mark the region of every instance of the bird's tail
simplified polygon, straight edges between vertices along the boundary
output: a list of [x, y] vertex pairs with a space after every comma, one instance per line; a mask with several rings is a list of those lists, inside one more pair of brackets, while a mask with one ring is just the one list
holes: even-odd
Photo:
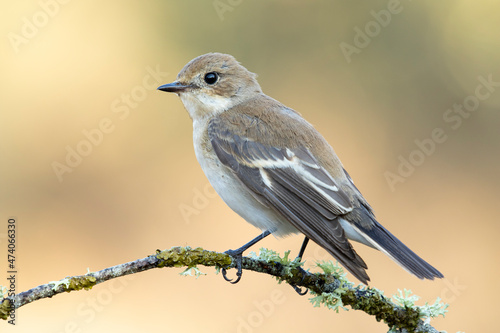
[[364, 228], [361, 230], [355, 226], [352, 226], [360, 232], [373, 247], [384, 253], [406, 270], [421, 279], [425, 279], [444, 278], [443, 274], [424, 260], [411, 250], [374, 219], [371, 220], [375, 223], [371, 228]]

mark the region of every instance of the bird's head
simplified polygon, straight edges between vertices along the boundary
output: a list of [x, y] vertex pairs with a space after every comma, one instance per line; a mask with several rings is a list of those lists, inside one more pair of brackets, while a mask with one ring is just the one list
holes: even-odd
[[197, 57], [189, 62], [179, 73], [176, 81], [158, 87], [158, 90], [175, 93], [179, 95], [191, 118], [195, 119], [216, 114], [224, 111], [238, 104], [254, 97], [258, 94], [262, 93], [261, 89], [256, 79], [256, 75], [250, 72], [244, 67], [231, 55], [218, 53], [209, 53]]

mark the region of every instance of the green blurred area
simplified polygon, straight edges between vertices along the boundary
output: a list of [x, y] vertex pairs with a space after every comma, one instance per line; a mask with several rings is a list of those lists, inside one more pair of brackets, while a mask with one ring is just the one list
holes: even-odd
[[[206, 193], [207, 182], [193, 155], [190, 120], [178, 97], [155, 91], [154, 87], [175, 80], [178, 71], [192, 58], [208, 52], [230, 53], [251, 71], [257, 73], [264, 92], [300, 112], [328, 139], [384, 225], [445, 274], [447, 281], [423, 282], [413, 278], [379, 253], [356, 245], [356, 249], [368, 264], [374, 286], [390, 294], [407, 287], [430, 303], [438, 296], [451, 303], [447, 317], [432, 322], [437, 328], [450, 331], [493, 331], [495, 295], [480, 290], [494, 283], [499, 272], [497, 235], [500, 230], [496, 209], [499, 185], [498, 168], [500, 157], [500, 26], [498, 1], [313, 1], [205, 1], [89, 2], [44, 0], [1, 3], [0, 36], [0, 157], [0, 250], [5, 244], [6, 219], [13, 215], [19, 220], [19, 291], [69, 275], [81, 274], [145, 256], [157, 249], [188, 245], [223, 251], [241, 245], [258, 233], [227, 208], [220, 199]], [[16, 331], [65, 332], [72, 322], [83, 332], [158, 330], [158, 317], [166, 331], [245, 331], [240, 324], [253, 317], [263, 319], [249, 328], [259, 332], [338, 329], [344, 332], [387, 331], [384, 325], [359, 312], [336, 313], [314, 308], [289, 287], [277, 284], [271, 279], [247, 273], [239, 285], [226, 284], [209, 269], [202, 270], [209, 275], [198, 280], [182, 278], [174, 270], [142, 273], [118, 289], [102, 285], [89, 292], [60, 296], [21, 307]], [[301, 239], [294, 237], [283, 240], [267, 240], [263, 246], [281, 251], [298, 251]], [[391, 185], [387, 173], [398, 174], [402, 161], [421, 156], [411, 173]], [[256, 306], [269, 299], [277, 289], [287, 301], [275, 305], [267, 316]], [[427, 153], [417, 143], [430, 141], [436, 127], [447, 136]], [[68, 166], [68, 151], [85, 152], [73, 158], [74, 166]], [[312, 246], [308, 256], [318, 260], [318, 249]], [[193, 208], [196, 213], [186, 216], [184, 207]], [[102, 121], [108, 122], [108, 133], [103, 132]], [[136, 316], [122, 317], [132, 309]], [[462, 105], [462, 114], [452, 110]]]

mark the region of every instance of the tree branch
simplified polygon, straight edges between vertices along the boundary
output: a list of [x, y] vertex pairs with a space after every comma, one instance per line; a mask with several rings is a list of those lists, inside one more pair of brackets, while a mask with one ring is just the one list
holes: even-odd
[[[313, 294], [319, 295], [315, 298], [330, 299], [328, 307], [338, 301], [338, 306], [349, 306], [356, 310], [361, 310], [372, 316], [378, 321], [382, 320], [392, 329], [399, 332], [424, 332], [439, 333], [436, 329], [422, 320], [419, 309], [414, 307], [396, 305], [388, 298], [384, 296], [377, 290], [361, 286], [355, 287], [344, 279], [337, 277], [333, 274], [311, 273], [303, 270], [297, 262], [287, 260], [285, 255], [285, 261], [264, 260], [255, 258], [243, 257], [242, 264], [243, 269], [271, 275], [293, 286], [307, 287]], [[163, 251], [157, 250], [156, 254], [134, 261], [78, 276], [68, 277], [59, 281], [54, 281], [34, 288], [11, 297], [1, 299], [0, 306], [0, 319], [7, 320], [12, 311], [37, 300], [51, 297], [64, 292], [69, 292], [84, 289], [89, 290], [95, 285], [111, 279], [155, 268], [170, 267], [179, 267], [194, 268], [198, 265], [231, 268], [236, 266], [235, 260], [228, 254], [205, 250], [201, 248], [176, 247]]]

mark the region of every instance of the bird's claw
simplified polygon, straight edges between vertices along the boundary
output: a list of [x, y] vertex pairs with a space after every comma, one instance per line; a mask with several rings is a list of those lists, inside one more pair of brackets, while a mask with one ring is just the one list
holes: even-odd
[[237, 276], [236, 280], [231, 279], [227, 277], [227, 272], [226, 268], [222, 268], [222, 274], [224, 279], [232, 284], [236, 284], [237, 283], [241, 280], [242, 272], [242, 254], [243, 253], [232, 250], [227, 250], [229, 251], [224, 252], [229, 255], [235, 259], [236, 260]]
[[[291, 285], [296, 292], [301, 296], [303, 296], [307, 294], [308, 292], [308, 288], [306, 288], [303, 292], [302, 288], [296, 285]], [[300, 283], [303, 283], [304, 279], [305, 279], [306, 271], [300, 267], [298, 267], [299, 271], [301, 272], [302, 276]]]
[[292, 286], [297, 293], [298, 295], [303, 296], [307, 294], [308, 292], [308, 288], [306, 288], [304, 292], [302, 289], [302, 288], [295, 285], [292, 285]]

